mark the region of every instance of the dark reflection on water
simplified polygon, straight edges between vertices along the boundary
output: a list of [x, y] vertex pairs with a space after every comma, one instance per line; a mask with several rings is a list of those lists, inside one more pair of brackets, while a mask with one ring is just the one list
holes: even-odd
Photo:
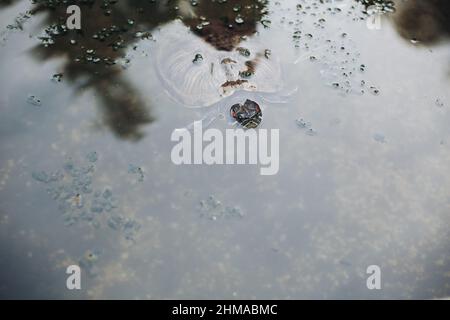
[[13, 4], [20, 1], [21, 0], [1, 0], [0, 3], [0, 7], [1, 7]]
[[[266, 1], [262, 1], [246, 0], [247, 1], [233, 0], [235, 1], [217, 2], [201, 2], [198, 8], [195, 12], [196, 17], [188, 17], [182, 20], [195, 34], [199, 36], [219, 50], [231, 51], [238, 45], [244, 36], [250, 36], [255, 33], [257, 24], [263, 17], [266, 12]], [[208, 21], [204, 26], [204, 21]]]
[[82, 30], [67, 30], [65, 24], [67, 17], [66, 11], [68, 4], [54, 1], [38, 1], [32, 12], [37, 13], [48, 13], [45, 23], [47, 38], [43, 38], [43, 43], [33, 50], [33, 54], [43, 60], [59, 56], [67, 57], [63, 70], [64, 78], [73, 81], [80, 79], [86, 80], [81, 88], [95, 89], [97, 96], [101, 99], [105, 122], [119, 138], [136, 140], [142, 137], [141, 126], [154, 121], [139, 94], [133, 86], [124, 78], [121, 67], [116, 64], [115, 60], [124, 56], [127, 47], [139, 39], [134, 35], [140, 27], [150, 29], [175, 17], [173, 12], [160, 12], [155, 9], [155, 5], [148, 2], [134, 1], [128, 1], [127, 6], [120, 5], [117, 1], [71, 1], [80, 5], [82, 14]]
[[433, 44], [441, 40], [448, 39], [450, 35], [450, 2], [447, 0], [411, 0], [407, 1], [402, 1], [397, 3], [397, 11], [394, 17], [395, 26], [400, 35], [407, 40], [418, 41], [427, 44]]

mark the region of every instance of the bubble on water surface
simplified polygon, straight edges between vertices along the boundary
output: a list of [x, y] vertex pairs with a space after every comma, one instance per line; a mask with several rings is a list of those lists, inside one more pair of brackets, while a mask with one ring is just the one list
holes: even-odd
[[296, 120], [296, 122], [297, 126], [304, 131], [306, 135], [313, 136], [317, 135], [317, 133], [312, 127], [311, 123], [306, 121], [302, 118], [300, 118]]
[[238, 24], [242, 24], [244, 23], [244, 19], [240, 16], [238, 16], [235, 18], [235, 22]]
[[196, 54], [193, 60], [193, 63], [201, 63], [203, 60], [203, 56], [200, 54]]
[[445, 105], [445, 104], [442, 99], [438, 98], [436, 98], [435, 103], [436, 106], [440, 108], [444, 107]]
[[129, 164], [128, 169], [128, 173], [135, 175], [137, 177], [137, 181], [139, 182], [143, 182], [145, 177], [145, 176], [144, 172], [142, 168], [133, 164]]
[[42, 102], [40, 98], [34, 95], [29, 95], [27, 98], [27, 102], [32, 105], [37, 106], [41, 106], [42, 104]]
[[380, 90], [376, 87], [375, 86], [371, 86], [370, 88], [370, 92], [374, 95], [378, 95], [380, 94]]
[[53, 82], [57, 83], [62, 81], [63, 75], [62, 73], [56, 73], [58, 74], [54, 74], [52, 77], [52, 82]]
[[364, 20], [369, 15], [364, 11], [366, 3], [348, 5], [350, 1], [335, 1], [313, 2], [303, 1], [294, 6], [288, 3], [279, 3], [277, 10], [281, 15], [280, 24], [284, 24], [287, 20], [289, 30], [292, 34], [293, 45], [297, 52], [296, 64], [308, 59], [312, 61], [318, 61], [317, 65], [322, 79], [325, 84], [337, 90], [343, 95], [352, 94], [364, 94], [365, 90], [360, 88], [362, 73], [367, 69], [366, 65], [361, 60], [361, 55], [349, 32], [342, 27], [336, 27], [336, 23], [342, 22], [342, 20], [355, 21]]

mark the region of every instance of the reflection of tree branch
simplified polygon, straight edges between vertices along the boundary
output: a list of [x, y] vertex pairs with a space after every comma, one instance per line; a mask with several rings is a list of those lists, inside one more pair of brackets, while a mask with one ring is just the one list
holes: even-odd
[[411, 0], [402, 2], [397, 1], [397, 11], [393, 18], [397, 30], [402, 37], [408, 40], [416, 40], [426, 44], [432, 44], [442, 39], [450, 36], [450, 1], [446, 0]]
[[213, 2], [209, 1], [202, 2], [201, 6], [195, 11], [195, 16], [186, 17], [183, 21], [194, 33], [219, 50], [230, 51], [237, 46], [244, 36], [251, 36], [256, 32], [257, 22], [261, 20], [264, 14], [267, 0], [256, 1], [254, 0], [229, 0], [220, 4], [220, 6]]
[[395, 11], [395, 5], [393, 0], [354, 0], [361, 3], [367, 9], [370, 7], [377, 7], [382, 13], [391, 12]]
[[143, 103], [130, 84], [121, 78], [114, 80], [114, 84], [108, 79], [97, 79], [93, 84], [93, 86], [97, 92], [103, 92], [100, 96], [104, 110], [105, 120], [108, 125], [119, 137], [127, 139], [136, 140], [140, 139], [144, 134], [138, 129], [142, 125], [152, 122], [153, 120], [148, 114], [147, 110], [142, 107]]
[[410, 0], [406, 1], [402, 0], [355, 0], [361, 3], [367, 8], [374, 5], [382, 11], [395, 12], [392, 16], [396, 28], [399, 34], [408, 41], [413, 40], [427, 44], [432, 44], [442, 39], [450, 36], [450, 0]]
[[[31, 14], [47, 14], [44, 24], [46, 34], [41, 38], [42, 44], [37, 46], [32, 50], [32, 54], [39, 59], [44, 61], [56, 57], [62, 56], [66, 57], [62, 71], [64, 78], [72, 82], [82, 79], [86, 82], [83, 87], [93, 88], [102, 103], [105, 122], [118, 137], [125, 139], [139, 139], [143, 135], [139, 128], [141, 125], [149, 123], [153, 120], [134, 87], [121, 77], [122, 68], [116, 65], [114, 61], [119, 58], [123, 57], [130, 44], [140, 40], [135, 34], [141, 29], [148, 30], [174, 18], [173, 10], [156, 10], [158, 5], [154, 3], [133, 0], [127, 1], [126, 5], [105, 1], [71, 1], [67, 2], [46, 0], [33, 0], [34, 5]], [[68, 30], [65, 25], [67, 17], [66, 9], [69, 4], [78, 4], [82, 10], [82, 30]], [[19, 0], [1, 0], [0, 7], [13, 4]]]
[[0, 7], [8, 6], [13, 4], [19, 1], [22, 1], [20, 0], [0, 0]]
[[149, 123], [153, 120], [135, 89], [121, 77], [121, 68], [115, 65], [114, 61], [123, 56], [128, 45], [138, 40], [134, 35], [137, 26], [135, 22], [145, 18], [146, 27], [157, 25], [169, 18], [165, 15], [155, 15], [154, 9], [152, 19], [148, 14], [153, 12], [147, 8], [152, 5], [146, 4], [144, 12], [138, 13], [136, 7], [123, 8], [116, 5], [102, 6], [100, 2], [90, 1], [71, 1], [81, 6], [83, 30], [67, 30], [65, 23], [67, 18], [66, 9], [68, 4], [57, 4], [53, 1], [46, 1], [38, 0], [33, 10], [34, 13], [44, 12], [48, 14], [45, 22], [47, 37], [42, 40], [50, 42], [49, 46], [41, 45], [33, 49], [33, 54], [42, 60], [46, 60], [56, 56], [66, 56], [67, 58], [63, 68], [64, 78], [73, 81], [82, 78], [87, 80], [84, 87], [93, 88], [100, 98], [105, 122], [119, 138], [136, 140], [144, 136], [139, 128], [141, 125]]

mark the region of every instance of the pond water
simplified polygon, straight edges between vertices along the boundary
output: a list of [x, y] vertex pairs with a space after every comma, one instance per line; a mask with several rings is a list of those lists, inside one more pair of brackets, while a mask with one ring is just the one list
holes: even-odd
[[[126, 299], [277, 299], [302, 298], [335, 299], [442, 298], [450, 295], [450, 169], [450, 123], [449, 5], [445, 0], [375, 1], [338, 0], [256, 1], [184, 1], [80, 1], [82, 30], [66, 30], [67, 6], [63, 1], [0, 1], [0, 207], [0, 298]], [[205, 117], [212, 120], [209, 126], [223, 132], [232, 127], [222, 113], [226, 114], [236, 98], [243, 103], [248, 96], [260, 103], [263, 119], [257, 130], [279, 129], [279, 173], [261, 176], [259, 165], [176, 165], [171, 159], [173, 132]], [[253, 56], [260, 50], [270, 57], [260, 57], [253, 74], [239, 76], [271, 92], [262, 100], [262, 93], [240, 90], [222, 98], [203, 70], [227, 57], [246, 60], [245, 48]], [[74, 263], [82, 268], [82, 290], [66, 289], [66, 268]], [[381, 290], [369, 290], [366, 284], [370, 264], [381, 269]], [[265, 64], [280, 71], [257, 78]], [[178, 72], [175, 61], [193, 60]], [[185, 103], [194, 96], [195, 104]]]

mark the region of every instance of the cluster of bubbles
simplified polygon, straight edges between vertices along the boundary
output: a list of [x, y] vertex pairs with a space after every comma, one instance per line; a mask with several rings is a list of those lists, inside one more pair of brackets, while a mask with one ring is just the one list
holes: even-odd
[[300, 0], [295, 7], [284, 5], [277, 1], [277, 11], [281, 12], [280, 25], [285, 26], [292, 32], [292, 41], [298, 55], [296, 63], [305, 60], [320, 64], [320, 73], [325, 83], [345, 95], [350, 93], [363, 94], [367, 92], [377, 95], [381, 92], [375, 85], [369, 84], [364, 78], [364, 74], [367, 68], [362, 60], [356, 44], [351, 38], [349, 34], [340, 27], [336, 28], [336, 18], [358, 21], [366, 20], [367, 16], [363, 6], [350, 0], [336, 1], [325, 0], [321, 1], [312, 1]]
[[53, 80], [51, 81], [57, 83], [62, 81], [63, 75], [62, 73], [56, 73], [55, 75], [54, 73], [51, 80]]
[[14, 21], [6, 26], [6, 29], [0, 31], [0, 45], [4, 45], [8, 38], [8, 36], [10, 32], [19, 31], [23, 31], [24, 27], [24, 24], [32, 17], [31, 12], [27, 11], [28, 12], [20, 13], [15, 17]]
[[128, 173], [136, 176], [137, 178], [137, 182], [143, 182], [145, 177], [145, 176], [144, 172], [142, 168], [133, 164], [129, 164], [128, 169]]
[[18, 30], [22, 31], [24, 27], [24, 23], [31, 18], [31, 14], [30, 12], [27, 12], [23, 13], [18, 13], [20, 14], [16, 17], [15, 18], [13, 23], [7, 25], [7, 29], [10, 30]]
[[[45, 47], [49, 47], [56, 44], [59, 41], [67, 44], [72, 48], [66, 50], [78, 54], [73, 60], [78, 63], [87, 64], [101, 64], [107, 66], [115, 65], [119, 55], [115, 52], [125, 50], [130, 43], [135, 39], [144, 40], [153, 38], [152, 34], [147, 31], [137, 30], [135, 20], [130, 18], [124, 20], [119, 22], [112, 18], [114, 7], [119, 2], [116, 0], [104, 0], [99, 4], [92, 0], [79, 1], [78, 5], [87, 5], [91, 10], [95, 4], [97, 9], [101, 9], [98, 11], [111, 19], [111, 24], [101, 23], [96, 24], [92, 23], [85, 31], [73, 30], [69, 30], [63, 18], [65, 17], [65, 11], [61, 11], [60, 16], [56, 21], [48, 25], [44, 30], [42, 35], [38, 37], [41, 43]], [[40, 10], [49, 9], [53, 13], [66, 7], [61, 1], [34, 1]], [[148, 1], [152, 4], [156, 1]], [[141, 8], [136, 11], [144, 10]]]
[[360, 61], [360, 54], [357, 50], [355, 43], [349, 39], [347, 33], [342, 33], [341, 36], [335, 39], [325, 41], [328, 45], [325, 50], [320, 56], [319, 59], [321, 62], [321, 75], [327, 85], [339, 90], [345, 94], [350, 93], [363, 94], [368, 91], [374, 95], [378, 95], [380, 91], [376, 86], [367, 84], [363, 76], [367, 68], [367, 66]]
[[395, 12], [395, 5], [393, 1], [389, 0], [355, 0], [365, 6], [368, 9], [364, 12], [368, 14], [370, 14], [368, 15], [375, 13], [390, 13]]
[[201, 200], [199, 208], [201, 213], [200, 216], [211, 220], [215, 221], [219, 219], [242, 218], [244, 215], [242, 211], [239, 207], [233, 206], [226, 206], [214, 196], [210, 195], [207, 199]]
[[303, 118], [298, 118], [300, 119], [296, 119], [296, 123], [298, 127], [304, 131], [306, 135], [313, 136], [317, 135], [317, 131], [313, 129], [311, 123], [309, 122], [304, 120]]
[[119, 207], [118, 201], [111, 189], [107, 188], [96, 190], [93, 186], [93, 178], [95, 171], [95, 163], [97, 162], [98, 156], [96, 152], [92, 152], [86, 155], [85, 164], [81, 165], [77, 165], [70, 159], [64, 163], [62, 170], [57, 170], [53, 172], [40, 171], [32, 173], [33, 179], [47, 186], [47, 192], [58, 205], [58, 209], [64, 218], [64, 222], [66, 226], [71, 226], [83, 221], [88, 223], [95, 228], [99, 228], [105, 225], [114, 230], [121, 231], [126, 239], [134, 242], [134, 238], [140, 228], [140, 224], [133, 219], [126, 218], [117, 212]]
[[435, 103], [436, 106], [440, 108], [443, 108], [445, 105], [444, 101], [440, 98], [436, 98]]
[[27, 99], [27, 103], [28, 103], [35, 106], [41, 106], [42, 104], [42, 102], [40, 98], [35, 95], [28, 95]]

